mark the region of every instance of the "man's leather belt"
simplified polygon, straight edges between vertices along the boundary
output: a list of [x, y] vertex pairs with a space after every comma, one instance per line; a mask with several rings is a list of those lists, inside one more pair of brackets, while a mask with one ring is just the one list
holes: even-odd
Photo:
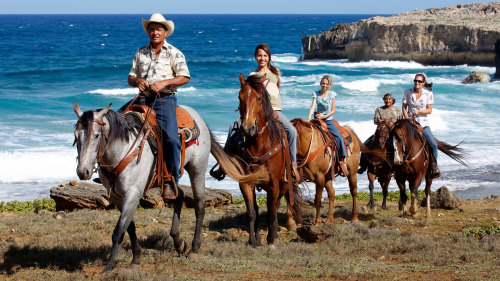
[[170, 96], [174, 96], [175, 94], [175, 92], [160, 92], [159, 95], [160, 93], [160, 97]]

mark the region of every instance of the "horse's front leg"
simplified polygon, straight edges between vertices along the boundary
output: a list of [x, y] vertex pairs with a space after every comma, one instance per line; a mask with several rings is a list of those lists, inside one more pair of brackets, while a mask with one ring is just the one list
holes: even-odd
[[184, 195], [184, 193], [182, 189], [178, 188], [178, 196], [175, 200], [173, 204], [174, 211], [172, 221], [172, 225], [170, 233], [170, 235], [173, 239], [174, 243], [174, 247], [179, 254], [180, 255], [186, 252], [187, 246], [184, 240], [180, 237], [179, 226], [181, 212]]
[[275, 248], [274, 241], [278, 236], [277, 232], [278, 228], [277, 213], [280, 201], [280, 197], [278, 192], [278, 183], [275, 183], [275, 185], [271, 186], [271, 190], [268, 191], [267, 196], [267, 220], [268, 228], [267, 243], [271, 248]]
[[407, 197], [405, 189], [405, 181], [404, 179], [396, 178], [396, 181], [400, 191], [400, 197], [398, 203], [398, 207], [399, 211], [403, 211], [403, 215], [405, 215], [407, 214], [406, 203], [408, 198]]
[[248, 228], [249, 234], [249, 239], [248, 243], [254, 248], [261, 245], [261, 241], [260, 236], [258, 229], [258, 219], [257, 221], [258, 213], [258, 208], [256, 200], [255, 187], [247, 184], [240, 184], [240, 190], [244, 199], [247, 210], [246, 214], [247, 214], [248, 223], [249, 229]]
[[379, 182], [381, 186], [383, 195], [382, 209], [387, 210], [387, 201], [388, 189], [390, 182], [392, 174], [392, 172], [389, 172], [389, 173], [382, 177], [379, 177]]
[[376, 178], [376, 174], [371, 172], [369, 167], [369, 169], [367, 173], [367, 175], [369, 183], [370, 199], [368, 205], [372, 211], [375, 208], [375, 204], [373, 195], [374, 189], [374, 182]]
[[335, 191], [333, 187], [333, 182], [331, 179], [327, 181], [325, 185], [326, 187], [327, 193], [329, 200], [329, 208], [327, 218], [325, 223], [329, 224], [333, 224], [334, 222], [334, 209], [335, 195]]
[[418, 197], [417, 199], [418, 193], [418, 188], [421, 183], [421, 180], [419, 179], [415, 179], [409, 182], [410, 193], [411, 197], [410, 214], [413, 217], [417, 217], [417, 213], [418, 205], [417, 207]]
[[127, 229], [127, 234], [128, 232], [129, 236], [131, 242], [133, 257], [131, 264], [140, 264], [141, 247], [140, 246], [137, 238], [135, 224], [134, 220], [132, 220]]
[[[195, 204], [195, 208], [196, 222], [195, 231], [192, 243], [192, 247], [189, 254], [190, 258], [196, 258], [198, 254], [201, 243], [201, 234], [205, 212], [205, 172], [193, 172], [189, 173], [190, 178], [192, 187], [194, 200]], [[206, 169], [202, 169], [203, 171], [207, 170]]]
[[139, 259], [140, 251], [140, 246], [138, 245], [137, 238], [135, 232], [135, 223], [130, 226], [133, 219], [134, 214], [137, 208], [140, 197], [135, 194], [126, 194], [125, 198], [123, 198], [120, 209], [121, 213], [112, 235], [112, 246], [111, 253], [107, 262], [107, 264], [103, 271], [103, 272], [108, 271], [112, 269], [116, 266], [116, 260], [120, 244], [123, 242], [124, 235], [126, 230], [129, 231], [129, 236], [132, 232], [131, 240], [133, 249], [133, 257], [132, 263], [138, 263]]

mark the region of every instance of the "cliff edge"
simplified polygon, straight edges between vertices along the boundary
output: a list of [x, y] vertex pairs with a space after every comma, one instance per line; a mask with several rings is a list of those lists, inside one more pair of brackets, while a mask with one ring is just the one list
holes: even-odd
[[447, 7], [439, 9], [434, 8], [403, 13], [388, 17], [375, 17], [348, 24], [339, 24], [320, 34], [306, 36], [301, 39], [304, 53], [303, 59], [323, 58], [334, 59], [347, 59], [351, 61], [380, 60], [411, 60], [429, 65], [458, 65], [462, 64], [491, 66], [495, 66], [495, 43], [500, 37], [500, 2], [489, 2]]

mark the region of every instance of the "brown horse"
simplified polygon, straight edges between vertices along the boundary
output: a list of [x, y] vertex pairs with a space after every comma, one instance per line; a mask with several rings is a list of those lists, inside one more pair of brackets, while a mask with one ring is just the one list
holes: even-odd
[[[399, 209], [402, 210], [404, 215], [408, 215], [408, 211], [406, 207], [407, 197], [405, 190], [405, 182], [408, 181], [411, 195], [411, 205], [409, 211], [411, 216], [415, 216], [417, 209], [417, 198], [418, 188], [425, 177], [426, 183], [425, 189], [426, 199], [426, 218], [431, 219], [430, 200], [430, 194], [432, 181], [431, 172], [429, 168], [430, 152], [426, 140], [413, 123], [407, 119], [401, 119], [396, 122], [389, 136], [389, 141], [393, 147], [393, 155], [392, 159], [395, 176], [396, 181], [400, 190]], [[438, 145], [438, 149], [456, 161], [466, 166], [462, 149], [458, 147], [460, 144], [453, 146], [435, 139]]]
[[[387, 208], [386, 201], [388, 192], [388, 188], [392, 175], [392, 168], [389, 163], [376, 156], [370, 155], [366, 155], [367, 165], [367, 175], [369, 183], [370, 199], [368, 206], [374, 210], [375, 204], [373, 196], [374, 186], [374, 182], [378, 177], [378, 181], [381, 186], [383, 195], [382, 209], [386, 210]], [[378, 124], [375, 134], [365, 144], [370, 149], [380, 149], [385, 152], [386, 150], [386, 145], [390, 131], [393, 126], [393, 122], [386, 121]]]
[[[302, 180], [314, 182], [316, 187], [315, 200], [316, 214], [315, 225], [321, 225], [321, 217], [320, 213], [323, 188], [326, 187], [329, 200], [329, 209], [326, 223], [334, 223], [334, 210], [335, 192], [332, 183], [336, 174], [335, 170], [336, 164], [331, 160], [334, 158], [338, 161], [337, 157], [332, 157], [331, 138], [328, 133], [311, 122], [306, 121], [302, 119], [294, 119], [291, 121], [298, 133], [298, 141], [297, 154]], [[346, 157], [345, 163], [349, 172], [347, 177], [353, 202], [352, 213], [352, 221], [358, 221], [357, 194], [357, 177], [356, 173], [358, 169], [360, 158], [360, 152], [373, 154], [385, 159], [385, 154], [381, 151], [368, 150], [351, 128], [346, 126], [345, 128], [353, 139], [351, 146], [352, 153]], [[332, 166], [335, 171], [332, 173]]]
[[291, 172], [291, 157], [285, 132], [281, 124], [274, 116], [274, 112], [271, 106], [270, 99], [263, 83], [263, 78], [251, 76], [246, 79], [240, 74], [241, 89], [239, 93], [239, 107], [241, 123], [242, 145], [237, 151], [232, 152], [235, 157], [247, 163], [247, 173], [266, 171], [266, 177], [256, 184], [240, 183], [240, 189], [246, 203], [249, 228], [249, 243], [253, 248], [261, 244], [261, 240], [258, 227], [258, 206], [256, 200], [255, 188], [265, 190], [267, 194], [267, 217], [268, 230], [267, 241], [269, 246], [274, 247], [273, 243], [277, 235], [278, 224], [277, 213], [281, 197], [285, 196], [288, 204], [287, 217], [288, 215], [287, 226], [290, 231], [296, 229], [295, 215], [300, 221], [300, 208], [301, 200], [298, 193], [297, 185], [292, 183]]

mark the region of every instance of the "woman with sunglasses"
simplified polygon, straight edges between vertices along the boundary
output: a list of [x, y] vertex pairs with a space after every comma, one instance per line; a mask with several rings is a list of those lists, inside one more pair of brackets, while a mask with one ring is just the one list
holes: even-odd
[[434, 101], [432, 90], [432, 83], [427, 83], [425, 75], [421, 73], [415, 74], [414, 83], [414, 87], [406, 90], [404, 93], [403, 100], [402, 111], [405, 118], [415, 121], [423, 127], [423, 134], [426, 139], [431, 151], [433, 160], [431, 164], [431, 178], [438, 178], [441, 174], [437, 164], [438, 148], [437, 143], [431, 131], [427, 117], [430, 113], [431, 115]]

